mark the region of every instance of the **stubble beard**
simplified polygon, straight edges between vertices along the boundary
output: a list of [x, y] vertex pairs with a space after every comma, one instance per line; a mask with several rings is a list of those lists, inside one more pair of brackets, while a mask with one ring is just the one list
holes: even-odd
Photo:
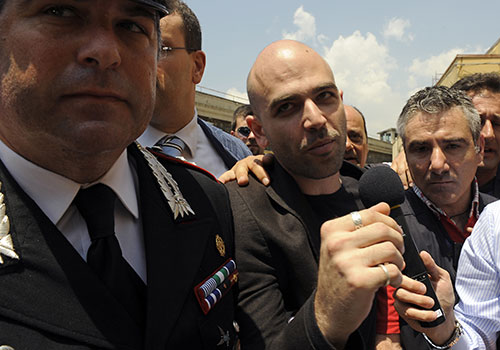
[[[342, 165], [345, 149], [346, 138], [345, 133], [341, 134], [337, 130], [333, 129], [328, 130], [324, 128], [307, 136], [300, 144], [297, 151], [293, 152], [289, 149], [282, 152], [275, 152], [277, 158], [281, 165], [291, 174], [305, 178], [313, 179], [317, 180], [329, 177], [337, 173], [340, 169]], [[324, 138], [331, 140], [336, 144], [335, 149], [329, 155], [319, 156], [308, 154], [307, 149], [317, 141]]]

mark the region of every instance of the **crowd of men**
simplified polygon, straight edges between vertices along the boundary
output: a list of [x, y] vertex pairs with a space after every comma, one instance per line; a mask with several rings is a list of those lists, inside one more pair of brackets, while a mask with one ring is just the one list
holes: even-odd
[[[452, 87], [429, 87], [416, 92], [405, 105], [397, 122], [413, 187], [406, 190], [402, 209], [409, 231], [404, 233], [385, 202], [365, 208], [359, 196], [359, 181], [366, 168], [386, 165], [366, 164], [368, 149], [365, 117], [356, 107], [343, 104], [343, 94], [328, 63], [314, 49], [294, 40], [278, 40], [261, 50], [248, 75], [247, 88], [250, 104], [235, 111], [231, 135], [200, 119], [194, 105], [195, 87], [202, 80], [206, 58], [201, 45], [201, 27], [195, 15], [184, 2], [176, 0], [92, 0], [53, 5], [42, 0], [0, 2], [1, 43], [0, 128], [0, 349], [345, 349], [494, 349], [500, 329], [499, 280], [500, 204], [493, 203], [500, 192], [497, 176], [500, 150], [500, 74], [479, 74], [464, 78]], [[419, 323], [438, 318], [421, 282], [405, 276], [405, 235], [412, 235], [429, 274], [447, 320], [436, 327], [424, 328]], [[218, 182], [216, 175], [227, 181], [245, 175], [246, 181]], [[263, 155], [266, 148], [274, 157]]]

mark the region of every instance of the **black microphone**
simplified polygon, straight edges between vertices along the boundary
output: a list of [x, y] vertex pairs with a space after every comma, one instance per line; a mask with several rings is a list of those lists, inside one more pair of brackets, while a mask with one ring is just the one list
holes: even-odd
[[431, 283], [425, 266], [419, 255], [417, 248], [408, 228], [405, 218], [400, 206], [404, 201], [405, 198], [403, 185], [397, 173], [387, 166], [375, 166], [366, 171], [359, 180], [359, 191], [360, 197], [364, 205], [368, 208], [380, 202], [386, 202], [391, 208], [390, 216], [394, 219], [403, 230], [403, 234], [405, 250], [403, 257], [406, 263], [403, 273], [409, 277], [426, 284], [426, 295], [430, 297], [434, 300], [434, 306], [431, 308], [439, 315], [437, 319], [431, 322], [420, 322], [422, 327], [435, 327], [445, 321], [445, 316]]

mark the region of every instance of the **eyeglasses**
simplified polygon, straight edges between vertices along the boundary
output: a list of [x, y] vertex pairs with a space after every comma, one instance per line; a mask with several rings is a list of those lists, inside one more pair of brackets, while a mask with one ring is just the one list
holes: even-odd
[[238, 128], [237, 131], [240, 135], [244, 137], [248, 137], [250, 135], [251, 131], [249, 127], [245, 126], [242, 126]]
[[162, 44], [161, 48], [161, 52], [165, 55], [168, 55], [171, 51], [176, 50], [185, 50], [189, 52], [197, 51], [198, 49], [183, 47], [175, 47], [163, 46]]

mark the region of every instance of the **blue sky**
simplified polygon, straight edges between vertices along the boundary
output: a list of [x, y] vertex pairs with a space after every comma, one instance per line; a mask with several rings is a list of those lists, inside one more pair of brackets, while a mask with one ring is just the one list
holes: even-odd
[[416, 1], [393, 0], [367, 1], [310, 0], [306, 1], [284, 0], [251, 1], [231, 0], [186, 0], [187, 4], [194, 10], [200, 21], [203, 33], [203, 48], [207, 55], [207, 66], [200, 86], [239, 96], [246, 96], [246, 76], [258, 53], [271, 42], [284, 38], [293, 38], [308, 44], [323, 56], [333, 68], [337, 84], [344, 92], [344, 103], [357, 105], [366, 116], [369, 135], [374, 137], [378, 131], [395, 126], [397, 117], [409, 96], [418, 89], [432, 84], [436, 74], [443, 73], [457, 54], [464, 53], [482, 54], [500, 38], [500, 0], [471, 1], [452, 0]]

